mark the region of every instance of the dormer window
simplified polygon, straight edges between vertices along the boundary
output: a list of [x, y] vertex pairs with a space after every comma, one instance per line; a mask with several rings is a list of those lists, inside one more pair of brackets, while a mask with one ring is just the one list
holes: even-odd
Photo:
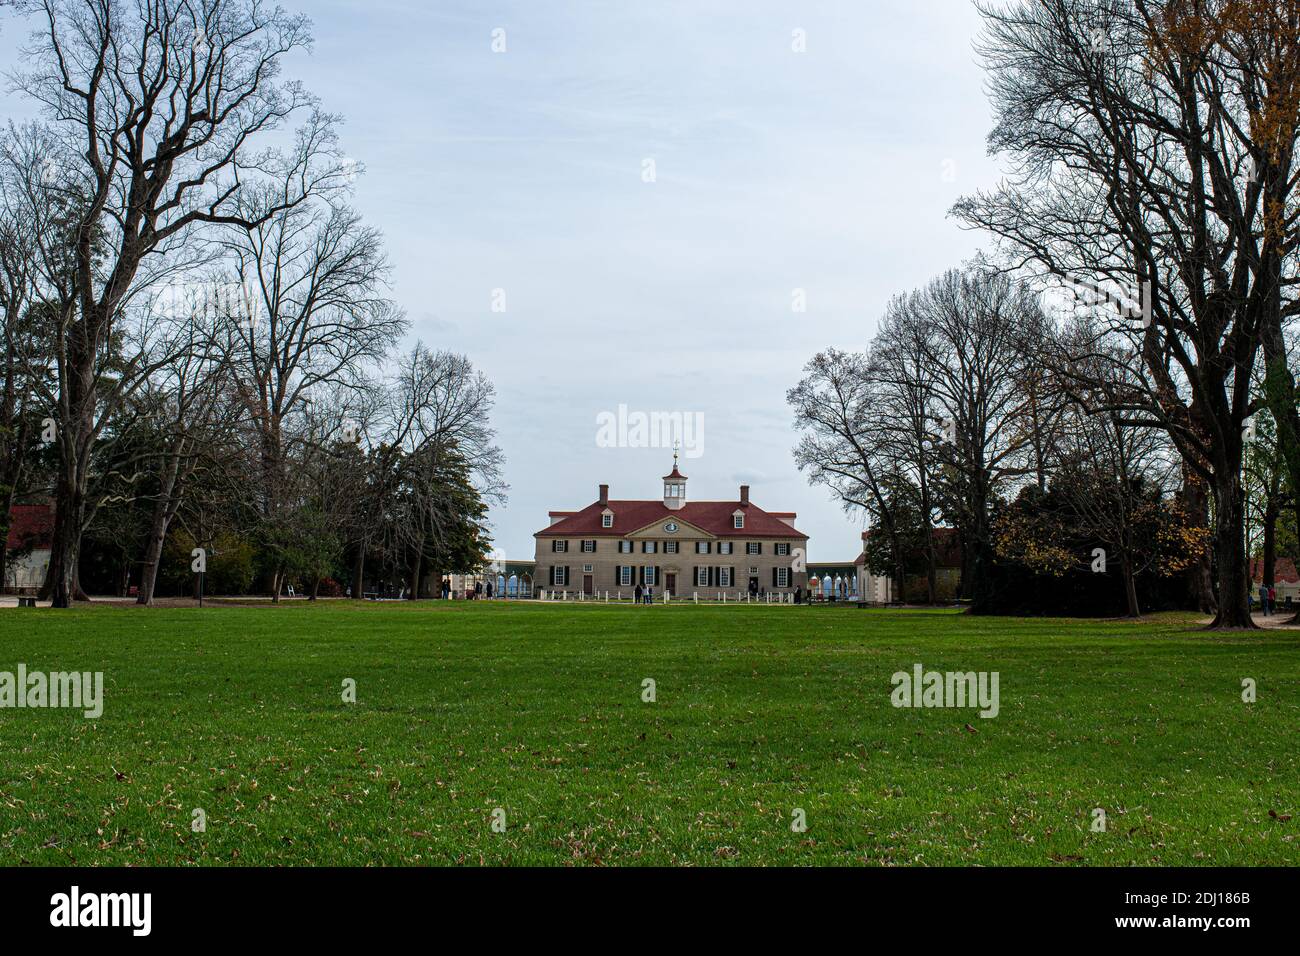
[[602, 515], [602, 528], [612, 528], [614, 519], [613, 513], [606, 513]]
[[744, 529], [744, 514], [737, 514], [733, 516], [733, 527], [736, 529]]

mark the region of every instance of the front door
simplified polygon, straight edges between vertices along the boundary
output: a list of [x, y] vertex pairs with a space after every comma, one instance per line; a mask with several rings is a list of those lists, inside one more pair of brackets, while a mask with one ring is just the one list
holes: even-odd
[[677, 575], [674, 573], [667, 573], [665, 576], [665, 586], [666, 592], [670, 595], [676, 595], [676, 585]]
[[593, 574], [583, 574], [583, 592], [587, 595], [592, 595], [594, 587], [593, 578]]

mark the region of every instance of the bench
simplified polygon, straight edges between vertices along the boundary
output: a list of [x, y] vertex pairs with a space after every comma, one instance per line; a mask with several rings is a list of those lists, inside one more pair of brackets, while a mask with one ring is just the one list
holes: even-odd
[[380, 596], [379, 592], [375, 591], [365, 592], [364, 591], [363, 596], [364, 600], [378, 601]]
[[36, 608], [36, 598], [33, 596], [19, 596], [18, 601], [18, 607], [27, 607]]

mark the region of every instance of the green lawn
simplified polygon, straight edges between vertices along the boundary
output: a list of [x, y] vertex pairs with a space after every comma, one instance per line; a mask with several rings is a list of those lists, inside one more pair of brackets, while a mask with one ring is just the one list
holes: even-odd
[[[1187, 617], [1164, 617], [1142, 624], [970, 618], [951, 613], [842, 608], [323, 603], [308, 605], [152, 610], [106, 606], [74, 611], [0, 610], [0, 671], [103, 670], [106, 708], [98, 721], [67, 710], [0, 710], [0, 864], [196, 864], [1296, 864], [1300, 854], [1300, 633], [1212, 634], [1197, 632]], [[982, 720], [974, 710], [893, 708], [890, 676], [919, 662], [928, 669], [1000, 672], [1000, 716]], [[1242, 703], [1241, 680], [1258, 682], [1258, 702]], [[1108, 814], [1107, 832], [1090, 832], [1094, 807]], [[356, 680], [357, 703], [340, 699], [344, 678]], [[206, 812], [207, 831], [191, 832], [193, 809]], [[641, 701], [645, 678], [656, 681], [656, 703]], [[806, 812], [807, 832], [790, 828], [795, 808]], [[491, 828], [494, 808], [505, 810], [505, 833]]]

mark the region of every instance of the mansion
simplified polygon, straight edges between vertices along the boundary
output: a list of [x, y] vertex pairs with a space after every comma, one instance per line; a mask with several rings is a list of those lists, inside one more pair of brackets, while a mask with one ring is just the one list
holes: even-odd
[[550, 511], [550, 526], [536, 533], [535, 589], [577, 592], [593, 596], [606, 593], [630, 596], [638, 585], [677, 597], [722, 593], [765, 593], [792, 594], [796, 588], [809, 589], [805, 567], [808, 538], [794, 526], [795, 513], [765, 511], [751, 501], [749, 485], [740, 485], [738, 500], [688, 502], [686, 477], [680, 473], [675, 456], [672, 472], [664, 477], [662, 500], [611, 500], [608, 485], [600, 484], [598, 499], [579, 511]]

